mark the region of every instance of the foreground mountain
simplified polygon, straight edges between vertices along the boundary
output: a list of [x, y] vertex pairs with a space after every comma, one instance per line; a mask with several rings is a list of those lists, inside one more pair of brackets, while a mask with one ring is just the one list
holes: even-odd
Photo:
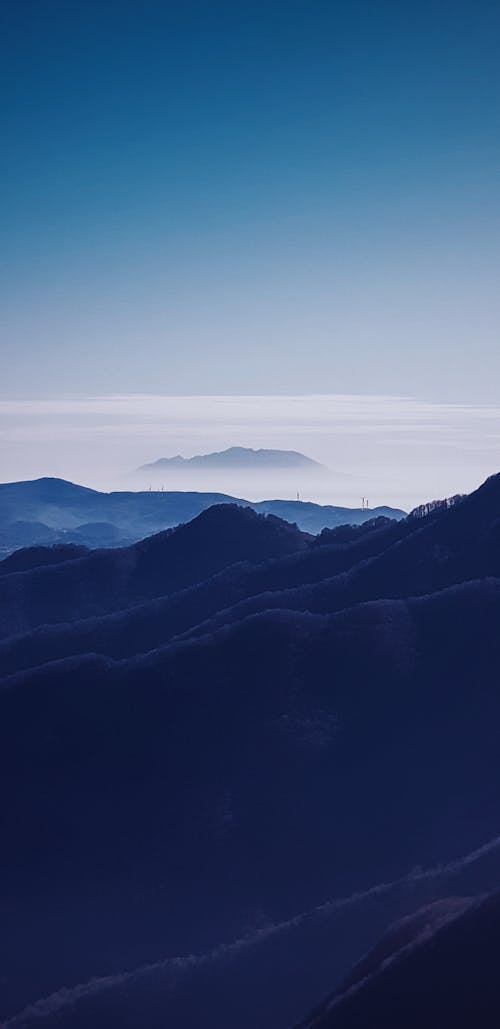
[[[207, 579], [170, 594], [141, 603], [136, 594], [133, 607], [75, 620], [71, 618], [71, 608], [61, 602], [59, 609], [60, 624], [56, 624], [47, 604], [42, 602], [38, 611], [38, 627], [33, 632], [33, 605], [30, 599], [34, 593], [31, 577], [8, 580], [0, 597], [0, 635], [16, 632], [0, 642], [0, 674], [7, 674], [55, 659], [90, 652], [117, 658], [129, 657], [160, 647], [179, 634], [195, 633], [210, 620], [236, 617], [245, 605], [257, 610], [284, 605], [286, 589], [286, 604], [300, 608], [303, 584], [308, 584], [304, 595], [310, 607], [310, 584], [317, 582], [321, 591], [324, 581], [381, 553], [413, 529], [411, 523], [376, 520], [361, 526], [334, 530], [312, 542], [299, 533], [289, 532], [285, 538], [292, 552], [263, 562], [246, 560], [229, 566]], [[82, 578], [82, 565], [75, 565], [55, 582], [74, 581], [75, 603], [80, 611], [80, 582]], [[162, 545], [169, 542], [169, 536], [152, 537], [152, 545], [158, 544], [158, 560], [160, 569], [164, 563], [160, 555]], [[41, 596], [61, 592], [54, 589], [54, 578], [50, 570]], [[42, 554], [47, 553], [47, 563], [52, 564], [53, 547], [37, 552], [37, 566], [44, 564]], [[224, 525], [215, 508], [211, 525], [216, 533]], [[100, 578], [92, 587], [102, 606], [106, 598], [100, 592]], [[99, 565], [94, 559], [83, 566], [87, 576]], [[8, 566], [17, 558], [15, 554], [2, 563]], [[18, 559], [32, 552], [20, 551]], [[239, 521], [239, 509], [235, 509], [235, 520]], [[121, 560], [130, 563], [125, 553]]]
[[271, 516], [260, 516], [250, 509], [231, 505], [220, 505], [207, 510], [189, 523], [149, 538], [124, 549], [94, 551], [69, 560], [41, 563], [39, 558], [36, 567], [3, 576], [0, 597], [0, 636], [6, 636], [47, 623], [76, 621], [93, 615], [127, 608], [153, 597], [163, 596], [178, 591], [243, 559], [256, 562], [298, 551], [307, 545], [308, 538], [294, 526]]
[[[263, 614], [193, 643], [173, 644], [144, 658], [117, 663], [91, 656], [47, 666], [7, 681], [1, 695], [2, 834], [17, 845], [3, 848], [1, 896], [4, 939], [10, 941], [3, 961], [5, 1014], [58, 988], [147, 964], [172, 955], [207, 952], [256, 928], [286, 921], [334, 896], [347, 896], [408, 875], [415, 866], [433, 867], [498, 834], [498, 759], [500, 699], [490, 671], [500, 659], [500, 582], [473, 583], [422, 600], [380, 602], [331, 616]], [[267, 999], [275, 1013], [289, 987], [286, 978], [269, 987]], [[374, 921], [368, 914], [358, 937], [364, 943], [380, 927], [380, 909]], [[302, 978], [306, 980], [319, 955], [309, 947], [302, 955]], [[352, 961], [357, 955], [343, 933], [331, 945]], [[321, 986], [325, 992], [331, 983], [332, 955]]]
[[324, 527], [335, 527], [342, 524], [360, 524], [380, 515], [396, 518], [404, 517], [404, 512], [386, 507], [371, 509], [352, 509], [299, 502], [271, 501], [252, 503], [223, 493], [175, 492], [154, 491], [101, 493], [63, 480], [45, 478], [32, 481], [0, 484], [0, 556], [22, 547], [57, 544], [74, 543], [92, 548], [124, 546], [152, 534], [191, 520], [203, 511], [216, 504], [237, 504], [251, 507], [259, 513], [270, 513], [294, 523], [306, 532], [319, 533]]
[[451, 1027], [455, 1029], [496, 1029], [500, 1022], [500, 982], [498, 976], [498, 955], [500, 947], [500, 893], [473, 901], [464, 899], [433, 905], [396, 926], [343, 984], [336, 993], [322, 1004], [320, 1011], [296, 1029], [370, 1029], [374, 1026], [382, 1026], [386, 1029], [413, 1029]]
[[272, 471], [293, 470], [310, 471], [318, 474], [331, 475], [330, 470], [318, 462], [298, 452], [270, 449], [256, 449], [233, 446], [222, 451], [185, 458], [180, 455], [168, 458], [164, 457], [141, 466], [138, 471], [156, 473], [182, 470], [189, 472], [194, 470], [219, 469], [258, 471]]
[[[439, 869], [418, 871], [402, 883], [379, 884], [358, 895], [331, 900], [318, 909], [299, 913], [287, 922], [258, 928], [230, 945], [203, 954], [167, 959], [104, 978], [99, 978], [53, 994], [10, 1019], [6, 1029], [79, 1029], [86, 1026], [104, 1029], [116, 1024], [123, 1029], [131, 1029], [146, 1023], [149, 1029], [164, 1029], [166, 1023], [191, 1029], [207, 1024], [228, 1024], [230, 1016], [239, 1029], [249, 1029], [285, 1026], [290, 1029], [297, 1011], [308, 1005], [316, 981], [320, 993], [329, 976], [345, 969], [357, 947], [372, 943], [383, 917], [399, 919], [356, 967], [344, 977], [337, 993], [343, 994], [362, 977], [378, 972], [382, 962], [399, 954], [403, 948], [420, 943], [474, 903], [466, 894], [485, 873], [485, 856], [478, 852], [461, 856], [457, 862]], [[473, 995], [478, 985], [467, 969], [449, 994], [449, 1002], [460, 1001], [462, 985]], [[299, 1029], [320, 1025], [327, 1008], [335, 998], [335, 994], [327, 997]], [[421, 1001], [431, 1001], [435, 982], [427, 980], [425, 996], [419, 984], [412, 984]], [[455, 1024], [464, 1029], [484, 1023], [473, 1017], [467, 1022], [441, 1020], [439, 1028]], [[475, 1014], [479, 1014], [484, 997], [491, 998], [491, 984], [488, 992], [477, 990]], [[392, 1024], [390, 1014], [386, 1022], [358, 1022], [359, 1029]], [[269, 988], [280, 979], [287, 982], [276, 1003], [277, 991]], [[434, 899], [449, 889], [462, 891], [462, 895]], [[435, 1026], [428, 1009], [420, 1025]], [[479, 956], [490, 940], [476, 940]], [[498, 949], [498, 939], [491, 936], [493, 957]], [[253, 995], [261, 1001], [257, 1016]], [[496, 1025], [490, 1014], [484, 1025]], [[403, 1017], [397, 1027], [409, 1025]], [[499, 1007], [492, 1005], [494, 1019]], [[372, 925], [367, 936], [365, 923]], [[314, 954], [314, 965], [307, 957]], [[303, 968], [307, 967], [307, 985]]]
[[[469, 497], [449, 507], [434, 506], [398, 522], [376, 519], [360, 527], [346, 527], [324, 533], [312, 540], [281, 522], [280, 545], [283, 550], [266, 553], [262, 562], [243, 537], [225, 564], [205, 566], [198, 562], [207, 538], [201, 531], [205, 522], [196, 520], [172, 538], [164, 534], [122, 552], [89, 555], [87, 559], [64, 569], [39, 571], [30, 576], [9, 577], [0, 596], [0, 638], [19, 634], [0, 644], [0, 672], [5, 674], [61, 657], [90, 652], [120, 658], [150, 651], [177, 636], [206, 634], [264, 610], [279, 609], [327, 614], [363, 601], [419, 595], [488, 575], [500, 576], [500, 530], [496, 510], [500, 510], [500, 478], [495, 476]], [[179, 554], [189, 550], [196, 535], [199, 541], [193, 555], [191, 579], [173, 581], [165, 576], [171, 550], [177, 551], [177, 540], [187, 540]], [[241, 532], [251, 522], [249, 508], [245, 520], [239, 508], [212, 508], [210, 525], [216, 538], [241, 522]], [[144, 548], [151, 550], [158, 577], [146, 582], [136, 567], [138, 555]], [[119, 570], [123, 568], [134, 571], [126, 583]], [[43, 628], [44, 623], [64, 622], [60, 627]], [[203, 578], [204, 567], [218, 574]], [[250, 559], [250, 563], [234, 566], [234, 561]], [[142, 602], [148, 597], [157, 598], [152, 602]], [[253, 515], [255, 528], [260, 520]]]
[[[78, 1029], [217, 1025], [219, 1029], [289, 1029], [332, 990], [355, 989], [340, 985], [391, 924], [447, 897], [467, 897], [500, 888], [500, 696], [496, 685], [500, 654], [500, 477], [494, 477], [468, 498], [422, 510], [404, 520], [338, 528], [311, 539], [289, 524], [223, 504], [189, 524], [121, 551], [102, 552], [34, 566], [1, 575], [4, 635], [0, 660], [5, 675], [0, 693], [2, 984], [1, 1014], [11, 1029], [34, 1025]], [[378, 975], [375, 955], [356, 978]], [[432, 908], [457, 917], [459, 903]]]

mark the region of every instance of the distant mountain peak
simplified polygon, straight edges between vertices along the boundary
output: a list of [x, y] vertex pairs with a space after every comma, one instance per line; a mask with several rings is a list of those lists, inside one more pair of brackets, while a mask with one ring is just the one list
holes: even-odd
[[155, 461], [141, 466], [138, 471], [144, 472], [167, 471], [171, 469], [187, 471], [208, 469], [255, 470], [261, 471], [288, 470], [298, 469], [329, 475], [330, 470], [318, 462], [297, 451], [260, 448], [256, 449], [239, 446], [232, 446], [222, 451], [208, 453], [186, 458], [179, 454], [171, 457], [163, 457]]

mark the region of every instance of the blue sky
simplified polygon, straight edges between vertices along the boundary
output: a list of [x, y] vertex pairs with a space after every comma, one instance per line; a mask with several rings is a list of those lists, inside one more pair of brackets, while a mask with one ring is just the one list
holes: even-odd
[[500, 371], [498, 338], [499, 204], [499, 76], [500, 10], [496, 2], [337, 2], [333, 0], [136, 2], [21, 0], [1, 6], [2, 155], [1, 391], [4, 396], [65, 392], [190, 394], [365, 393], [416, 395], [435, 402], [495, 402]]

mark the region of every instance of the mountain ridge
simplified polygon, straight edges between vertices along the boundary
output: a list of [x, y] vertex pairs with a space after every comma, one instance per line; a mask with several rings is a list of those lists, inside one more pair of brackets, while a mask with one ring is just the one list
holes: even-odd
[[[4, 830], [27, 842], [36, 817], [37, 854], [24, 845], [14, 867], [5, 852], [3, 886], [14, 902], [3, 931], [9, 933], [10, 919], [27, 919], [19, 891], [34, 862], [47, 905], [60, 896], [66, 867], [82, 882], [78, 896], [71, 893], [58, 917], [62, 933], [38, 959], [40, 995], [54, 987], [64, 948], [67, 984], [84, 974], [146, 963], [174, 947], [190, 952], [241, 930], [248, 904], [261, 906], [283, 919], [333, 893], [346, 894], [398, 878], [416, 863], [434, 866], [450, 846], [461, 853], [480, 832], [489, 839], [499, 830], [496, 794], [489, 789], [498, 755], [498, 696], [487, 674], [489, 660], [498, 653], [499, 580], [456, 586], [450, 595], [407, 601], [375, 602], [358, 611], [319, 616], [307, 612], [265, 611], [195, 641], [174, 642], [162, 650], [117, 663], [90, 653], [6, 679], [0, 695], [0, 764], [9, 784], [3, 795]], [[20, 937], [26, 959], [35, 960], [37, 933]], [[102, 901], [84, 919], [81, 906], [97, 889]], [[65, 931], [76, 917], [82, 930], [71, 944]], [[28, 790], [22, 772], [28, 759], [34, 775]], [[14, 946], [8, 967], [12, 978], [17, 951]], [[64, 843], [54, 852], [54, 831]], [[443, 733], [447, 734], [446, 765], [443, 761]], [[425, 764], [414, 764], [424, 747]], [[374, 833], [383, 817], [384, 833]], [[301, 975], [308, 977], [303, 954]], [[257, 832], [264, 819], [266, 835]]]
[[257, 449], [237, 446], [233, 446], [221, 451], [217, 451], [206, 454], [195, 455], [189, 458], [178, 455], [171, 457], [163, 457], [140, 466], [136, 471], [159, 471], [173, 469], [186, 471], [196, 469], [225, 468], [250, 470], [297, 469], [313, 471], [331, 476], [332, 472], [326, 466], [299, 452], [295, 451], [261, 448]]
[[[243, 546], [239, 553], [240, 562], [227, 569], [220, 568], [208, 579], [193, 571], [193, 584], [185, 583], [180, 592], [168, 590], [166, 582], [157, 586], [154, 598], [134, 594], [128, 599], [122, 594], [121, 614], [116, 606], [105, 608], [101, 594], [101, 611], [80, 610], [78, 625], [64, 627], [72, 608], [63, 603], [59, 617], [49, 619], [62, 625], [44, 629], [42, 620], [33, 621], [35, 614], [31, 600], [29, 614], [22, 596], [36, 595], [40, 588], [35, 583], [73, 582], [78, 584], [84, 569], [98, 568], [105, 560], [110, 568], [120, 562], [129, 567], [143, 551], [156, 552], [158, 562], [164, 543], [171, 546], [171, 530], [133, 546], [129, 552], [110, 552], [108, 557], [90, 556], [76, 566], [38, 571], [7, 577], [0, 603], [0, 635], [22, 634], [0, 644], [0, 668], [11, 671], [39, 659], [48, 660], [51, 654], [77, 652], [95, 632], [94, 650], [117, 655], [129, 653], [131, 645], [141, 652], [165, 643], [174, 635], [193, 636], [210, 631], [264, 609], [281, 608], [326, 613], [349, 607], [356, 603], [432, 592], [478, 576], [479, 569], [500, 575], [498, 533], [488, 514], [485, 528], [481, 528], [484, 493], [476, 490], [462, 507], [432, 506], [426, 514], [394, 522], [368, 522], [361, 528], [325, 532], [311, 541], [290, 529], [286, 537], [291, 551], [256, 563], [246, 560], [251, 552]], [[224, 506], [207, 510], [201, 522], [219, 532], [223, 525]], [[228, 525], [236, 519], [243, 526], [252, 509], [227, 508]], [[467, 533], [460, 529], [463, 511], [466, 517]], [[51, 593], [61, 593], [61, 587], [50, 586]], [[23, 622], [23, 609], [31, 622]], [[71, 589], [76, 599], [79, 585]], [[177, 528], [179, 541], [184, 533]]]
[[[496, 673], [500, 659], [500, 475], [458, 502], [436, 502], [400, 521], [373, 520], [308, 536], [289, 524], [228, 503], [208, 509], [193, 521], [117, 551], [23, 555], [2, 573], [0, 601], [5, 641], [0, 646], [0, 774], [2, 817], [1, 938], [5, 943], [1, 1016], [17, 1027], [37, 1024], [68, 1029], [176, 1025], [191, 1029], [208, 1022], [222, 1029], [290, 1029], [322, 998], [369, 974], [393, 945], [378, 940], [401, 917], [417, 918], [422, 903], [446, 902], [445, 893], [470, 897], [500, 887], [500, 823], [498, 809], [500, 699]], [[29, 1005], [52, 994], [54, 999], [30, 1011]]]
[[[474, 898], [451, 898], [418, 912], [411, 918], [394, 926], [367, 958], [368, 971], [364, 977], [340, 988], [320, 1006], [318, 1011], [295, 1029], [369, 1029], [375, 1025], [393, 1029], [418, 1029], [422, 1026], [453, 1026], [459, 1029], [480, 1026], [484, 1029], [496, 1029], [500, 1015], [500, 988], [496, 971], [496, 956], [500, 942], [500, 892]], [[386, 951], [385, 960], [381, 960], [376, 950]], [[397, 943], [398, 931], [404, 938]]]
[[368, 509], [338, 507], [298, 501], [272, 500], [253, 502], [224, 493], [175, 490], [171, 491], [149, 490], [100, 492], [59, 478], [45, 478], [0, 484], [0, 553], [7, 554], [21, 547], [51, 543], [57, 544], [76, 543], [91, 547], [122, 546], [192, 519], [205, 509], [216, 504], [237, 504], [260, 512], [274, 514], [290, 522], [296, 522], [303, 531], [317, 533], [326, 527], [334, 527], [343, 524], [360, 524], [378, 515], [399, 518], [406, 516], [404, 511], [387, 507]]
[[309, 538], [295, 526], [272, 515], [259, 515], [249, 507], [225, 504], [207, 508], [193, 520], [139, 541], [127, 548], [91, 551], [72, 560], [43, 564], [27, 570], [11, 572], [2, 577], [2, 590], [0, 596], [0, 634], [10, 635], [29, 626], [33, 629], [45, 621], [56, 622], [109, 612], [179, 590], [236, 562], [249, 558], [256, 560], [300, 550]]

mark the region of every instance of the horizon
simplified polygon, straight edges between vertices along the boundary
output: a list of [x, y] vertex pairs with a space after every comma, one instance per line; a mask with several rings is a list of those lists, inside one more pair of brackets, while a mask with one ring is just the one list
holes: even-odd
[[[141, 465], [180, 453], [186, 457], [223, 450], [233, 446], [298, 451], [331, 469], [332, 482], [312, 483], [297, 478], [271, 479], [219, 472], [192, 473], [192, 489], [220, 492], [251, 500], [278, 499], [300, 499], [337, 506], [360, 507], [361, 497], [367, 497], [371, 507], [384, 505], [410, 510], [422, 503], [473, 490], [490, 475], [499, 471], [500, 435], [500, 405], [431, 404], [414, 398], [361, 395], [199, 396], [124, 395], [88, 396], [69, 395], [50, 398], [0, 399], [0, 482], [53, 476], [105, 491], [146, 488], [150, 483], [138, 483], [133, 474]], [[186, 482], [171, 475], [164, 489], [187, 489]]]
[[[54, 474], [104, 488], [116, 488], [135, 467], [178, 452], [188, 455], [240, 445], [299, 450], [351, 479], [317, 500], [353, 504], [363, 495], [407, 509], [430, 498], [468, 490], [500, 467], [500, 347], [498, 133], [500, 11], [489, 3], [433, 4], [419, 8], [360, 0], [355, 8], [325, 0], [267, 0], [170, 3], [29, 1], [0, 11], [4, 112], [3, 273], [0, 285], [2, 352], [0, 480]], [[264, 497], [258, 482], [249, 492]]]

